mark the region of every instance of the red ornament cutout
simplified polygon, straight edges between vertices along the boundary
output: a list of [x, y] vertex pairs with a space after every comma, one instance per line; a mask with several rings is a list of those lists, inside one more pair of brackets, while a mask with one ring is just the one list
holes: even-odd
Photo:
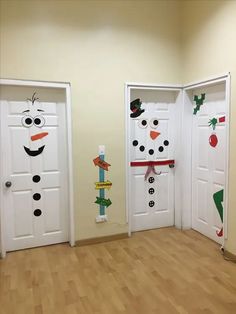
[[218, 237], [222, 237], [223, 235], [223, 227], [220, 229], [222, 230], [216, 231], [216, 233]]
[[218, 139], [216, 135], [217, 134], [212, 134], [209, 138], [209, 143], [212, 147], [216, 147], [218, 143]]

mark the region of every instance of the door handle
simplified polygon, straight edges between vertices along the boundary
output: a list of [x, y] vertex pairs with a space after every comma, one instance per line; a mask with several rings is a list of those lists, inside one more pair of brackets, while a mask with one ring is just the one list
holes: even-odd
[[8, 189], [9, 188], [11, 187], [12, 183], [13, 182], [7, 181], [6, 180], [5, 185]]

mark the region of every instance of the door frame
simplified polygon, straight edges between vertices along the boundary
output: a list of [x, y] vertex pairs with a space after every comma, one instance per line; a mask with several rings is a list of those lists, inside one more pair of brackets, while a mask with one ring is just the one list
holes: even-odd
[[[140, 83], [127, 82], [125, 85], [125, 148], [125, 159], [126, 181], [126, 222], [128, 225], [128, 235], [131, 236], [132, 231], [131, 219], [132, 215], [131, 202], [131, 173], [130, 160], [131, 162], [129, 146], [130, 140], [130, 94], [132, 89], [149, 90], [170, 91], [174, 91], [179, 92], [179, 94], [176, 102], [181, 108], [183, 101], [182, 85], [176, 85], [172, 84], [168, 85], [156, 84], [150, 84]], [[174, 224], [177, 228], [181, 228], [181, 190], [179, 187], [178, 182], [181, 182], [181, 174], [180, 167], [175, 169], [174, 186]], [[182, 108], [178, 113], [179, 117], [177, 125], [177, 134], [181, 134]], [[175, 159], [177, 163], [180, 157], [181, 153], [180, 149], [177, 149]], [[176, 143], [176, 147], [180, 147], [180, 143], [177, 136], [178, 143]]]
[[230, 91], [231, 79], [230, 72], [228, 72], [220, 75], [211, 77], [198, 81], [182, 85], [180, 84], [175, 85], [173, 84], [150, 84], [131, 82], [125, 83], [125, 160], [126, 182], [126, 221], [128, 225], [128, 235], [131, 236], [131, 205], [130, 201], [131, 195], [131, 183], [130, 154], [129, 150], [130, 128], [130, 93], [131, 89], [137, 89], [171, 91], [180, 91], [181, 96], [178, 104], [181, 109], [178, 118], [178, 131], [179, 137], [177, 146], [181, 147], [183, 149], [177, 149], [175, 159], [178, 165], [175, 169], [175, 210], [175, 227], [182, 229], [190, 229], [192, 226], [192, 117], [192, 103], [187, 94], [188, 91], [197, 87], [214, 85], [215, 83], [225, 82], [226, 90], [226, 144], [225, 177], [224, 200], [224, 219], [223, 226], [224, 230], [223, 247], [227, 238], [228, 197], [229, 195], [229, 177], [230, 127]]
[[229, 168], [230, 164], [229, 160], [230, 152], [230, 94], [231, 80], [230, 71], [228, 73], [213, 77], [203, 80], [187, 84], [183, 88], [183, 95], [184, 103], [183, 118], [185, 122], [182, 128], [182, 140], [183, 154], [183, 158], [185, 158], [185, 167], [183, 170], [183, 199], [182, 204], [183, 208], [182, 227], [184, 229], [188, 229], [192, 227], [192, 145], [186, 145], [192, 142], [192, 121], [193, 117], [192, 112], [192, 103], [187, 94], [187, 92], [193, 89], [200, 87], [206, 87], [220, 83], [225, 83], [225, 87], [226, 117], [226, 146], [225, 169], [224, 203], [223, 220], [223, 228], [224, 232], [223, 241], [223, 247], [228, 236], [228, 222], [227, 224], [228, 217], [229, 195]]
[[[68, 171], [68, 189], [69, 213], [68, 211], [69, 219], [69, 240], [70, 246], [75, 246], [75, 230], [74, 207], [74, 203], [73, 180], [73, 169], [72, 146], [72, 128], [71, 105], [71, 84], [68, 82], [59, 82], [37, 81], [29, 80], [7, 79], [0, 79], [0, 86], [8, 85], [13, 86], [26, 86], [52, 88], [63, 89], [65, 90], [66, 100], [65, 104], [66, 106], [66, 115], [67, 137]], [[6, 255], [5, 239], [4, 226], [3, 197], [3, 183], [0, 186], [0, 241], [0, 255], [3, 259]], [[2, 162], [0, 165], [0, 177], [3, 171], [2, 166], [3, 168]], [[1, 127], [0, 130], [0, 140], [2, 135], [1, 132]], [[1, 120], [0, 123], [1, 126]]]

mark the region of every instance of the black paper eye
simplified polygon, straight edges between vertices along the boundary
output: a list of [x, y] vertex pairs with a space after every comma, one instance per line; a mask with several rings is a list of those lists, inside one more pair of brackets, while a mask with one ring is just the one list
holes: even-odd
[[136, 140], [133, 141], [133, 146], [137, 146], [138, 145], [138, 141]]
[[143, 120], [139, 120], [138, 124], [140, 128], [146, 128], [147, 126], [147, 120], [145, 119], [141, 119]]
[[43, 127], [44, 123], [45, 125], [45, 120], [43, 116], [36, 116], [34, 119], [34, 124], [35, 126], [40, 128]]
[[153, 129], [157, 128], [157, 127], [159, 123], [160, 122], [156, 119], [158, 118], [152, 118], [150, 122], [150, 124], [151, 128], [155, 128]]
[[25, 115], [22, 119], [22, 124], [23, 126], [28, 128], [32, 126], [33, 124], [33, 118], [31, 116], [27, 115]]

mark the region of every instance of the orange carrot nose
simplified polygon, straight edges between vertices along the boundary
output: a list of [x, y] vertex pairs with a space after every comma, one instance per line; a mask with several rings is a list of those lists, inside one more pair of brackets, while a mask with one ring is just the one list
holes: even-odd
[[41, 133], [36, 134], [32, 136], [31, 137], [32, 142], [33, 141], [38, 140], [48, 135], [48, 132], [43, 132]]
[[161, 133], [154, 131], [150, 131], [150, 136], [154, 141], [160, 134]]

